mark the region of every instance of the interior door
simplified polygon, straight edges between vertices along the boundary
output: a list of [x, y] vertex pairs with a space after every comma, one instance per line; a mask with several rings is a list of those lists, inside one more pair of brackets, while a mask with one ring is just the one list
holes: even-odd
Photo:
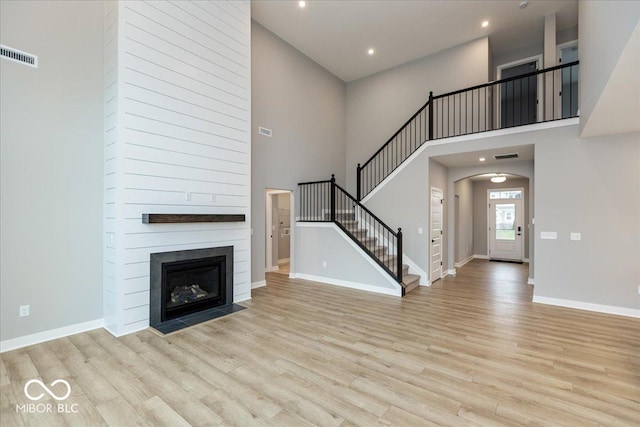
[[[539, 76], [534, 76], [536, 75], [512, 80], [500, 84], [498, 88], [499, 94], [499, 127], [503, 128], [531, 124], [537, 122], [540, 114], [538, 102], [539, 96]], [[499, 79], [514, 78], [535, 71], [539, 69], [539, 63], [537, 58], [529, 61], [515, 65], [504, 67], [499, 70]]]
[[443, 191], [437, 188], [433, 187], [431, 189], [431, 215], [430, 236], [431, 240], [430, 255], [430, 281], [434, 282], [442, 277], [442, 255], [443, 225]]
[[522, 261], [524, 232], [522, 202], [522, 199], [491, 199], [489, 202], [489, 224], [488, 228], [489, 242], [489, 258], [492, 259]]

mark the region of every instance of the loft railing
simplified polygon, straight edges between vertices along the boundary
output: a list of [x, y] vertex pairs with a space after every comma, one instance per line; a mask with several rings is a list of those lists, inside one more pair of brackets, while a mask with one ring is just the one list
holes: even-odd
[[427, 141], [569, 118], [578, 117], [578, 66], [580, 62], [577, 61], [537, 71], [435, 96], [431, 91], [427, 103], [421, 108], [370, 158], [363, 164], [357, 166], [357, 199], [360, 200], [368, 194], [420, 147]]
[[335, 182], [333, 174], [331, 180], [308, 182], [298, 184], [300, 192], [300, 211], [299, 222], [333, 222], [346, 234], [365, 252], [399, 283], [403, 281], [402, 252], [402, 232], [400, 228], [396, 232], [392, 229]]

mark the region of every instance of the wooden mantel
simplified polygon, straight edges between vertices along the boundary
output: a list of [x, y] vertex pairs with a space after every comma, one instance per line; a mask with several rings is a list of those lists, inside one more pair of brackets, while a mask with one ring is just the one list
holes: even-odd
[[212, 222], [245, 222], [245, 214], [142, 214], [142, 223], [146, 224], [165, 223], [189, 223]]

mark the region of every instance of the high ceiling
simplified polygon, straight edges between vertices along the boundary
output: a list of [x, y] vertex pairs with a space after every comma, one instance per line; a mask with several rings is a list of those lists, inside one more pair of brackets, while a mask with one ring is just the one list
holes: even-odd
[[[411, 1], [399, 0], [364, 0], [360, 1], [344, 0], [306, 0], [306, 8], [300, 8], [297, 1], [252, 0], [252, 18], [340, 78], [348, 82], [481, 37], [489, 36], [493, 52], [497, 54], [538, 42], [543, 40], [544, 16], [555, 12], [557, 16], [557, 31], [578, 26], [578, 0], [549, 1], [529, 0], [527, 8], [519, 9], [520, 0], [448, 0]], [[480, 24], [485, 20], [489, 21], [489, 26], [483, 29]], [[375, 49], [375, 54], [370, 56], [366, 53], [369, 48]]]

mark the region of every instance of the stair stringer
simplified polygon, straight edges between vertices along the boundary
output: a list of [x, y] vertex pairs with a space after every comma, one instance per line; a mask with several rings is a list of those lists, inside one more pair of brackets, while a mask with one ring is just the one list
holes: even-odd
[[[402, 296], [402, 286], [397, 282], [355, 242], [334, 223], [326, 222], [297, 222], [296, 227], [296, 235], [295, 250], [298, 255], [295, 270], [289, 277], [293, 278], [313, 281], [400, 297]], [[322, 267], [322, 261], [327, 261], [327, 267]], [[338, 268], [342, 265], [348, 265], [348, 268]], [[341, 253], [349, 255], [340, 258]]]
[[[377, 238], [379, 243], [380, 244], [388, 247], [388, 253], [392, 255], [397, 255], [397, 250], [396, 245], [387, 239], [373, 227], [371, 225], [368, 221], [360, 221], [361, 226], [367, 230], [369, 235]], [[419, 286], [430, 286], [431, 284], [428, 278], [428, 274], [420, 267], [411, 258], [407, 256], [405, 251], [403, 251], [403, 264], [409, 265], [409, 273], [419, 275], [420, 277]]]

